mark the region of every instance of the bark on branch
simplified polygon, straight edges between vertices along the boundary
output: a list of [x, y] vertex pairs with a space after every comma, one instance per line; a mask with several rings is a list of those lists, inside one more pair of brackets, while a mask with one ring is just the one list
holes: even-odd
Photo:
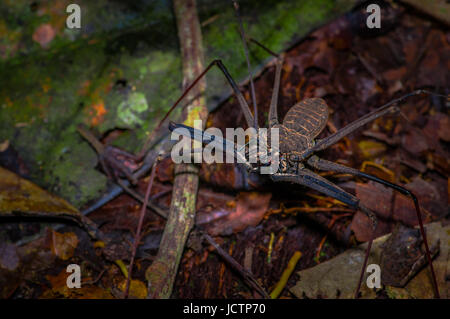
[[[175, 168], [175, 178], [170, 211], [156, 259], [146, 271], [146, 277], [149, 282], [149, 298], [169, 298], [172, 292], [174, 282], [187, 238], [194, 224], [198, 186], [198, 168], [191, 164], [178, 164]], [[204, 68], [204, 61], [201, 31], [197, 13], [195, 0], [172, 0], [176, 17], [179, 38], [183, 62], [183, 86], [185, 87], [194, 81]], [[202, 79], [187, 95], [186, 99], [191, 100], [197, 97], [185, 110], [186, 125], [193, 126], [193, 121], [199, 119], [206, 123], [207, 113], [206, 103], [203, 94], [207, 83]]]

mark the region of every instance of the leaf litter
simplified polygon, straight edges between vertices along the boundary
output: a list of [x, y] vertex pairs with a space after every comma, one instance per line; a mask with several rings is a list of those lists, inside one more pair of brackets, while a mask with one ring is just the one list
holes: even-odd
[[[286, 279], [285, 286], [280, 293], [283, 298], [351, 297], [357, 282], [364, 245], [351, 248], [357, 243], [366, 241], [370, 223], [360, 211], [350, 216], [343, 204], [306, 189], [284, 185], [275, 185], [262, 176], [249, 174], [237, 166], [226, 164], [202, 165], [200, 174], [202, 182], [197, 203], [197, 221], [237, 261], [248, 266], [255, 277], [270, 291], [277, 285], [295, 252], [301, 252], [294, 274]], [[398, 6], [390, 18], [391, 30], [386, 33], [368, 35], [358, 24], [362, 14], [355, 10], [316, 30], [286, 52], [279, 102], [279, 114], [281, 118], [298, 100], [315, 96], [323, 97], [330, 106], [330, 120], [320, 138], [338, 129], [395, 97], [416, 87], [446, 88], [449, 83], [446, 58], [450, 51], [448, 32], [408, 9]], [[323, 157], [404, 185], [418, 195], [425, 222], [442, 221], [426, 225], [432, 246], [440, 238], [439, 252], [434, 262], [442, 294], [446, 292], [448, 265], [448, 204], [450, 190], [448, 142], [449, 119], [445, 103], [438, 99], [412, 98], [401, 106], [402, 116], [382, 118], [323, 152]], [[138, 220], [140, 204], [126, 195], [121, 195], [89, 216], [118, 244], [93, 243], [72, 226], [66, 225], [61, 232], [46, 230], [46, 236], [19, 247], [7, 242], [0, 245], [1, 293], [3, 297], [79, 298], [121, 298], [126, 277], [114, 261], [124, 260], [126, 264], [130, 247], [126, 241], [131, 239]], [[189, 246], [183, 256], [175, 286], [175, 295], [181, 298], [256, 297], [210, 248], [200, 242]], [[417, 225], [414, 208], [408, 199], [382, 186], [347, 176], [322, 173], [347, 190], [354, 192], [364, 203], [379, 214], [380, 220], [371, 260], [380, 260], [383, 243], [399, 223], [411, 226]], [[65, 215], [80, 221], [78, 211], [65, 201], [33, 187], [16, 175], [12, 174], [17, 193], [2, 197], [4, 214], [14, 215], [13, 212]], [[144, 219], [142, 246], [138, 251], [136, 271], [131, 282], [131, 297], [142, 298], [146, 297], [145, 270], [156, 252], [165, 220], [149, 212]], [[432, 290], [426, 267], [402, 288], [386, 286], [374, 292], [364, 287], [362, 293], [364, 298], [430, 298]], [[150, 197], [161, 209], [169, 209], [173, 178], [173, 165], [170, 160], [164, 160], [157, 166], [157, 178]], [[244, 126], [243, 117], [235, 100], [231, 98], [209, 116], [208, 125], [220, 128]], [[275, 69], [269, 64], [255, 82], [260, 108], [258, 113], [260, 126], [266, 123]], [[89, 264], [83, 271], [91, 281], [75, 293], [64, 288], [67, 274], [61, 264], [74, 261]], [[35, 40], [44, 46], [49, 35], [42, 33]], [[142, 194], [147, 183], [140, 180], [137, 188]], [[333, 219], [338, 210], [344, 210], [342, 217]], [[84, 249], [89, 251], [88, 255], [79, 254]], [[272, 214], [273, 210], [280, 210], [282, 214]], [[2, 170], [2, 175], [11, 176]]]

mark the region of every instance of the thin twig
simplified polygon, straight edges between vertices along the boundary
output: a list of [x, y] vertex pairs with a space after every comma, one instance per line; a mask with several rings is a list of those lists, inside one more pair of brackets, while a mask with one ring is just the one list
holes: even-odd
[[297, 265], [298, 260], [301, 258], [302, 254], [300, 251], [295, 251], [295, 252], [289, 261], [287, 266], [282, 275], [279, 281], [276, 285], [273, 291], [271, 292], [270, 297], [272, 299], [276, 299], [281, 293], [285, 287], [289, 278], [294, 270], [296, 265]]
[[209, 244], [213, 246], [221, 257], [236, 271], [240, 274], [247, 284], [258, 292], [263, 298], [267, 299], [271, 298], [265, 290], [248, 270], [243, 267], [233, 258], [215, 242], [211, 236], [197, 227], [197, 228], [205, 239], [206, 239]]
[[[137, 231], [134, 240], [131, 260], [129, 266], [128, 274], [127, 275], [126, 290], [122, 297], [126, 299], [128, 297], [131, 278], [132, 269], [138, 245], [139, 245], [143, 219], [145, 215], [145, 206], [152, 210], [165, 219], [167, 219], [169, 213], [156, 205], [149, 199], [149, 196], [154, 179], [155, 170], [157, 162], [156, 160], [152, 166], [152, 170], [146, 194], [144, 197], [140, 194], [129, 187], [129, 181], [120, 179], [116, 180], [117, 183], [123, 190], [142, 204], [142, 208]], [[250, 272], [244, 270], [236, 260], [225, 251], [208, 235], [203, 237], [214, 247], [215, 247], [219, 255], [239, 273], [250, 288], [253, 288], [263, 296], [268, 298], [268, 294], [264, 290]], [[89, 141], [95, 143], [99, 143], [93, 135], [89, 131]], [[151, 284], [149, 280], [149, 288]], [[150, 295], [150, 288], [149, 293]]]
[[156, 166], [157, 160], [153, 165], [149, 181], [141, 211], [138, 225], [134, 240], [131, 258], [129, 266], [125, 292], [124, 299], [128, 298], [130, 282], [132, 274], [133, 265], [136, 254], [137, 248], [139, 244], [140, 240], [141, 232], [145, 215], [146, 210], [148, 203], [155, 175]]

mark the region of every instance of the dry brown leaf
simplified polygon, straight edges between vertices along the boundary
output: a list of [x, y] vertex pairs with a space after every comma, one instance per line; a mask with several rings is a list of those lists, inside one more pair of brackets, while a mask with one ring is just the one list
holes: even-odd
[[429, 117], [426, 125], [423, 130], [425, 134], [429, 137], [430, 141], [433, 142], [432, 148], [436, 148], [439, 138], [446, 142], [450, 142], [450, 123], [449, 116], [443, 113], [438, 112]]
[[88, 229], [93, 225], [91, 221], [81, 214], [78, 210], [65, 200], [50, 193], [44, 190], [35, 184], [6, 169], [0, 167], [0, 217], [5, 216], [19, 216], [42, 217], [55, 217], [69, 219], [76, 222], [80, 225], [84, 225]]
[[[417, 177], [412, 182], [405, 185], [406, 188], [414, 193], [418, 198], [420, 206], [437, 218], [443, 216], [448, 213], [448, 207], [445, 199], [442, 199], [439, 192], [434, 184], [426, 181], [419, 177]], [[393, 216], [394, 220], [400, 221], [407, 225], [413, 226], [418, 225], [417, 215], [413, 201], [410, 198], [400, 194], [396, 194], [394, 204], [394, 212]], [[422, 210], [422, 218], [426, 221], [431, 218]]]
[[[388, 188], [376, 183], [370, 182], [366, 184], [356, 183], [356, 195], [360, 200], [362, 204], [377, 213], [377, 216], [379, 216], [378, 223], [375, 235], [380, 236], [390, 232], [392, 228], [389, 222], [389, 218], [391, 217], [392, 207], [392, 199], [393, 193], [392, 189]], [[358, 241], [369, 241], [372, 229], [372, 223], [368, 217], [364, 213], [357, 211], [352, 221], [351, 228], [355, 235]]]
[[72, 257], [75, 250], [79, 242], [77, 237], [74, 232], [60, 233], [52, 231], [52, 238], [51, 249], [54, 254], [63, 260], [67, 260]]
[[209, 233], [214, 236], [221, 234], [228, 234], [244, 230], [248, 226], [256, 226], [263, 218], [268, 208], [271, 196], [270, 193], [263, 194], [255, 192], [241, 192], [236, 199], [236, 208], [229, 214], [225, 217], [214, 222], [207, 228]]
[[372, 158], [378, 156], [386, 151], [386, 146], [385, 144], [374, 141], [368, 140], [364, 140], [358, 143], [358, 145], [364, 158]]
[[67, 287], [67, 279], [70, 274], [69, 272], [68, 274], [64, 268], [59, 274], [55, 276], [47, 275], [46, 278], [50, 283], [52, 288], [45, 291], [40, 297], [42, 299], [66, 298], [75, 299], [112, 299], [113, 297], [109, 291], [105, 289], [96, 286], [90, 285], [84, 285], [82, 284], [81, 288], [71, 288]]
[[[130, 282], [129, 293], [129, 298], [145, 299], [147, 296], [147, 286], [141, 281], [132, 279]], [[124, 279], [119, 285], [119, 289], [123, 292], [125, 291], [126, 285], [126, 279]]]
[[402, 137], [401, 142], [404, 149], [413, 154], [419, 154], [424, 152], [428, 150], [429, 149], [429, 145], [427, 140], [423, 133], [420, 129], [416, 128], [410, 128]]
[[420, 0], [401, 0], [404, 2], [414, 7], [420, 11], [424, 12], [447, 24], [447, 26], [450, 25], [450, 6], [447, 0], [430, 0], [426, 1]]
[[[299, 279], [294, 287], [289, 290], [299, 298], [315, 298], [319, 297], [326, 298], [338, 298], [345, 299], [352, 298], [357, 285], [367, 245], [366, 243], [355, 248], [350, 249], [334, 258], [310, 268], [298, 272]], [[447, 298], [447, 289], [446, 274], [448, 262], [448, 246], [450, 226], [442, 227], [441, 223], [434, 223], [426, 225], [426, 227], [430, 245], [436, 244], [439, 238], [441, 245], [441, 249], [440, 253], [433, 263], [436, 273], [439, 289], [443, 298]], [[433, 298], [433, 291], [428, 273], [429, 266], [419, 272], [404, 288], [399, 288], [385, 287], [392, 298]], [[380, 264], [381, 246], [388, 238], [391, 235], [387, 235], [374, 240], [368, 264]], [[362, 298], [376, 298], [375, 291], [368, 288], [365, 283], [368, 273], [366, 274], [361, 287]], [[396, 290], [396, 294], [391, 292]], [[442, 245], [445, 241], [446, 245]]]
[[0, 241], [0, 268], [6, 269], [12, 271], [16, 269], [18, 267], [20, 260], [17, 250], [16, 246], [10, 243], [2, 241], [1, 243]]

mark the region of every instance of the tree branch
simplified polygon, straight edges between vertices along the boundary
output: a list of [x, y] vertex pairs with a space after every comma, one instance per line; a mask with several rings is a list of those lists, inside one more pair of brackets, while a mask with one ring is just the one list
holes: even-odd
[[[170, 211], [158, 253], [155, 260], [146, 272], [146, 277], [149, 282], [149, 298], [169, 298], [172, 292], [174, 282], [187, 238], [194, 224], [198, 186], [198, 168], [191, 164], [178, 164], [175, 168], [175, 178]], [[204, 68], [204, 61], [201, 32], [197, 14], [195, 0], [173, 0], [173, 4], [176, 18], [183, 62], [184, 87], [195, 80]], [[185, 109], [186, 125], [193, 126], [193, 121], [199, 119], [205, 123], [207, 116], [206, 102], [203, 93], [207, 84], [203, 79], [187, 94], [187, 99], [194, 101]]]

